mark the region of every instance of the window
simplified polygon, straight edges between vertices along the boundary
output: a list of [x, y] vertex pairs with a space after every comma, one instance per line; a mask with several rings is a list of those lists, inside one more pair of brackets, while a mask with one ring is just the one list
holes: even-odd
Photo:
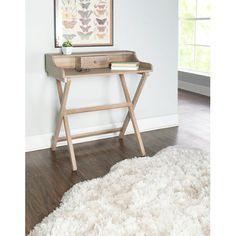
[[179, 70], [185, 70], [203, 73], [210, 74], [210, 56], [211, 52], [210, 43], [210, 15], [211, 7], [210, 0], [179, 0]]

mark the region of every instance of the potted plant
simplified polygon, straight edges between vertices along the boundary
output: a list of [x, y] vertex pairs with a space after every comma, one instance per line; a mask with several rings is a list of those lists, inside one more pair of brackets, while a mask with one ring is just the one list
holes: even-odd
[[72, 54], [72, 51], [73, 47], [70, 41], [68, 40], [64, 42], [62, 46], [62, 50], [63, 54], [68, 55]]

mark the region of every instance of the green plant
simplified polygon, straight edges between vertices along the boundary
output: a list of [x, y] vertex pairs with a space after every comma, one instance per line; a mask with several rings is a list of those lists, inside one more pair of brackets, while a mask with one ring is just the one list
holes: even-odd
[[62, 46], [65, 47], [72, 47], [72, 45], [70, 41], [68, 40], [64, 42]]

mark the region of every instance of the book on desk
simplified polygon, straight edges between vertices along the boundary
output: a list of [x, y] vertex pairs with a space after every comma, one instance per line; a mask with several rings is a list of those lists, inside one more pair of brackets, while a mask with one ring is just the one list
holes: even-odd
[[111, 65], [111, 70], [131, 70], [131, 71], [133, 70], [134, 71], [139, 69], [139, 62], [112, 62]]

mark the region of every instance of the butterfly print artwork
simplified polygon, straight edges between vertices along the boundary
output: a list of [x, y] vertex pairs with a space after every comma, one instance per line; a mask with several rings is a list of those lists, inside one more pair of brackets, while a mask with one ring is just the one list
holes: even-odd
[[65, 28], [70, 29], [74, 28], [75, 24], [76, 26], [77, 21], [73, 20], [71, 21], [63, 21], [63, 26], [64, 24]]
[[70, 40], [73, 46], [108, 46], [112, 45], [113, 39], [113, 4], [114, 0], [54, 0], [55, 12], [55, 43], [56, 47], [61, 47], [65, 40]]
[[103, 34], [97, 34], [97, 36], [99, 39], [103, 39], [106, 35], [105, 33]]
[[106, 26], [98, 26], [97, 28], [99, 32], [104, 32], [106, 28]]
[[104, 15], [106, 11], [107, 10], [97, 10], [96, 13], [100, 16]]
[[89, 19], [85, 19], [81, 18], [80, 20], [83, 25], [88, 25], [91, 20], [89, 17]]
[[98, 4], [100, 5], [95, 5], [95, 8], [104, 9], [105, 8], [105, 4]]
[[99, 10], [100, 9], [104, 9], [105, 7], [105, 5], [103, 3], [102, 5], [98, 5]]
[[63, 34], [63, 37], [67, 40], [71, 40], [75, 37], [77, 36], [74, 34]]
[[94, 31], [91, 31], [87, 33], [81, 32], [77, 32], [80, 37], [82, 40], [89, 39], [93, 32]]
[[84, 18], [89, 18], [92, 13], [92, 11], [83, 11], [79, 10], [78, 12], [81, 17]]
[[80, 27], [83, 32], [88, 32], [88, 30], [92, 27], [90, 26], [86, 26], [86, 27], [82, 25]]
[[97, 23], [100, 25], [104, 25], [105, 24], [107, 19], [106, 18], [104, 19], [100, 19], [96, 18]]
[[88, 3], [80, 3], [81, 7], [84, 9], [88, 9], [90, 5], [90, 2], [86, 2]]

